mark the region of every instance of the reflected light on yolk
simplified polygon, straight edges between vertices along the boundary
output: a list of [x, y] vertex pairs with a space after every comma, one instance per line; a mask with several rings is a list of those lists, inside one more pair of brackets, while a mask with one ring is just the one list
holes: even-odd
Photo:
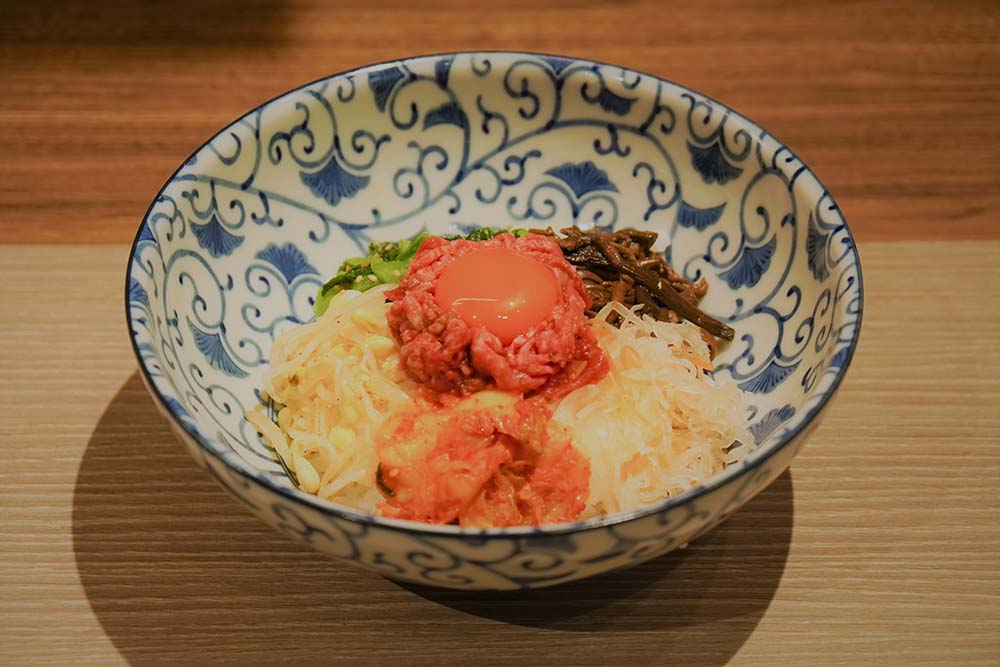
[[452, 310], [471, 326], [480, 325], [498, 337], [505, 346], [518, 336], [546, 319], [560, 299], [559, 284], [552, 270], [534, 258], [506, 248], [481, 248], [469, 252], [456, 259], [444, 269], [436, 285], [435, 296], [437, 303], [443, 308]]

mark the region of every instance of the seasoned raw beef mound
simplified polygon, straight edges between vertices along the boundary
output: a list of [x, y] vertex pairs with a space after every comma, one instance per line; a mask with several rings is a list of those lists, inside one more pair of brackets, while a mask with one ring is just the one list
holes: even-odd
[[[549, 398], [558, 398], [579, 386], [597, 380], [607, 372], [608, 365], [587, 323], [585, 312], [590, 302], [578, 273], [564, 258], [559, 246], [550, 238], [532, 234], [519, 238], [508, 234], [501, 234], [489, 240], [477, 242], [430, 237], [423, 242], [399, 286], [386, 294], [393, 303], [386, 318], [400, 346], [400, 358], [407, 373], [444, 403], [494, 385], [504, 391], [541, 394]], [[476, 249], [489, 247], [508, 248], [533, 258], [551, 269], [558, 281], [560, 297], [549, 316], [505, 346], [498, 337], [481, 326], [471, 326], [455, 312], [441, 308], [435, 297], [435, 288], [445, 268], [457, 258]]]

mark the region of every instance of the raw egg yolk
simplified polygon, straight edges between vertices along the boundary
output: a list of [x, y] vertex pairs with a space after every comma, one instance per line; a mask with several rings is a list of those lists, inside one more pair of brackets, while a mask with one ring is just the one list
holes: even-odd
[[442, 308], [454, 311], [470, 326], [480, 325], [498, 337], [504, 345], [508, 345], [518, 336], [546, 319], [560, 299], [559, 284], [552, 270], [534, 258], [506, 248], [479, 248], [458, 257], [443, 270], [436, 287], [435, 296], [437, 302]]

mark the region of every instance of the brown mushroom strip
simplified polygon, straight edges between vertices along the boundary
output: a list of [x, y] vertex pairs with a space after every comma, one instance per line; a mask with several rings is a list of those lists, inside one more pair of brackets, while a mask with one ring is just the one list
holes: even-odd
[[729, 340], [734, 338], [735, 332], [732, 328], [703, 313], [693, 304], [676, 291], [661, 277], [654, 273], [626, 263], [621, 265], [621, 269], [634, 277], [655, 296], [685, 319], [689, 320], [718, 338]]
[[[612, 299], [630, 307], [639, 303], [644, 312], [662, 321], [678, 322], [683, 318], [694, 323], [712, 336], [732, 341], [735, 333], [733, 329], [702, 312], [697, 305], [708, 289], [708, 282], [703, 278], [696, 282], [689, 281], [676, 272], [662, 256], [651, 251], [658, 235], [651, 231], [627, 229], [609, 233], [595, 229], [583, 231], [577, 227], [560, 229], [562, 236], [558, 236], [551, 228], [530, 231], [556, 238], [567, 260], [576, 267], [593, 302], [587, 315], [593, 316]], [[710, 347], [714, 356], [716, 345], [713, 337]]]
[[586, 245], [570, 252], [567, 254], [564, 250], [564, 255], [569, 262], [579, 267], [581, 266], [589, 268], [607, 268], [612, 266], [604, 256], [595, 248], [591, 245]]
[[629, 229], [622, 231], [627, 234], [629, 238], [643, 248], [648, 253], [658, 237], [658, 233], [650, 231]]
[[628, 289], [628, 285], [623, 281], [619, 281], [614, 284], [611, 295], [613, 301], [617, 301], [623, 304], [626, 300], [626, 296]]
[[661, 319], [660, 314], [660, 308], [654, 301], [652, 296], [646, 288], [640, 285], [636, 287], [635, 292], [636, 300], [643, 308], [643, 313], [653, 316], [657, 319]]
[[611, 300], [611, 294], [605, 286], [598, 284], [585, 284], [585, 288], [592, 301], [591, 311], [595, 314], [599, 310]]

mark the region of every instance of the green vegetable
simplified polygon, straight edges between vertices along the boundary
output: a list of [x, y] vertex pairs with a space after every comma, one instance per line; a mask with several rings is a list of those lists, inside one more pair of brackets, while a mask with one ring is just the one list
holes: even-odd
[[362, 292], [382, 284], [399, 282], [423, 240], [430, 236], [426, 231], [411, 238], [396, 242], [373, 242], [369, 244], [369, 254], [365, 257], [349, 258], [342, 263], [336, 275], [324, 284], [318, 293], [314, 305], [314, 311], [318, 317], [324, 313], [335, 295], [347, 289], [353, 289]]
[[400, 281], [405, 273], [409, 262], [401, 260], [390, 261], [386, 261], [373, 256], [371, 260], [371, 267], [372, 271], [379, 279], [381, 283], [395, 283]]
[[322, 315], [327, 309], [332, 298], [337, 294], [346, 289], [355, 289], [359, 291], [364, 291], [380, 283], [367, 278], [373, 274], [370, 264], [367, 260], [362, 264], [342, 264], [338, 273], [320, 288], [313, 308], [317, 316]]
[[470, 241], [483, 241], [491, 239], [495, 237], [497, 233], [491, 227], [484, 227], [471, 231], [465, 238]]
[[523, 228], [500, 228], [482, 227], [473, 230], [465, 235], [458, 234], [452, 235], [445, 235], [444, 238], [451, 240], [463, 239], [471, 241], [483, 241], [491, 239], [502, 233], [508, 233], [514, 235], [517, 239], [530, 233], [530, 230]]
[[[356, 257], [345, 260], [340, 266], [337, 274], [323, 285], [317, 295], [314, 305], [314, 311], [318, 317], [327, 310], [330, 302], [336, 294], [347, 289], [353, 289], [362, 292], [382, 284], [399, 282], [405, 274], [410, 262], [424, 240], [430, 236], [426, 231], [411, 238], [395, 242], [373, 242], [369, 244], [367, 257]], [[498, 233], [508, 232], [519, 238], [529, 233], [528, 229], [494, 229], [487, 226], [474, 230], [465, 236], [457, 235], [444, 237], [450, 240], [462, 238], [472, 241], [484, 241], [494, 238]]]

